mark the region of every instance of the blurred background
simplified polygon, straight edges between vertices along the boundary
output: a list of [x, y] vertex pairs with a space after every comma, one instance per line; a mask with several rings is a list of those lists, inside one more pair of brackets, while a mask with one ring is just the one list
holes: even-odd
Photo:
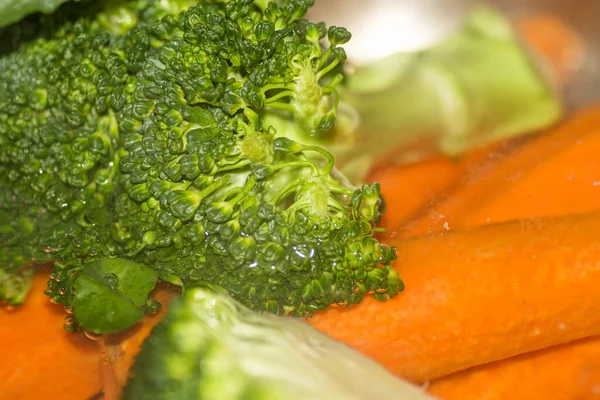
[[586, 49], [584, 57], [579, 65], [573, 66], [578, 70], [572, 76], [565, 89], [566, 100], [570, 107], [588, 104], [600, 96], [600, 1], [594, 0], [497, 0], [488, 2], [499, 8], [514, 21], [521, 21], [536, 15], [553, 15], [558, 16], [577, 32], [585, 42]]
[[[353, 40], [345, 46], [352, 62], [359, 65], [372, 62], [395, 51], [405, 51], [420, 50], [439, 42], [459, 28], [469, 9], [478, 4], [487, 4], [499, 10], [515, 24], [537, 17], [556, 17], [573, 29], [585, 42], [586, 49], [584, 58], [571, 67], [577, 72], [572, 74], [564, 89], [565, 103], [571, 108], [587, 104], [600, 96], [600, 0], [489, 0], [485, 1], [469, 0], [316, 0], [316, 4], [309, 12], [309, 19], [327, 20], [329, 24], [335, 24], [347, 27], [353, 34]], [[381, 41], [381, 32], [386, 32], [385, 43]]]
[[[347, 86], [341, 89], [343, 101], [356, 111], [356, 116], [338, 116], [340, 130], [351, 133], [339, 145], [338, 158], [351, 160], [341, 168], [351, 178], [360, 178], [365, 165], [373, 165], [374, 161], [404, 163], [418, 160], [438, 152], [456, 156], [469, 149], [502, 139], [537, 132], [550, 126], [562, 118], [600, 98], [600, 1], [595, 0], [317, 0], [308, 18], [348, 28], [353, 35], [351, 41], [343, 46], [349, 56], [345, 68]], [[381, 143], [387, 143], [387, 153], [380, 148]]]

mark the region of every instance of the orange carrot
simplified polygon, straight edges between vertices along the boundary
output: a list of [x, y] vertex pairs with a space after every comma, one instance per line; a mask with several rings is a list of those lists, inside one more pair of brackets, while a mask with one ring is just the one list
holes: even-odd
[[405, 221], [423, 205], [427, 203], [439, 193], [446, 189], [461, 176], [462, 169], [460, 164], [445, 156], [440, 156], [420, 162], [406, 165], [387, 168], [377, 171], [369, 180], [380, 182], [382, 194], [386, 202], [387, 207], [382, 219], [382, 226], [388, 226], [390, 221]]
[[47, 272], [36, 275], [33, 286], [25, 304], [11, 311], [0, 309], [0, 398], [4, 400], [31, 400], [48, 399], [77, 400], [88, 399], [101, 391], [102, 387], [100, 372], [101, 354], [95, 343], [81, 334], [71, 334], [63, 329], [65, 314], [62, 306], [49, 303], [48, 297], [43, 294], [48, 278]]
[[558, 16], [550, 14], [537, 14], [518, 21], [516, 27], [525, 40], [527, 45], [535, 51], [540, 58], [547, 63], [553, 78], [560, 84], [564, 84], [583, 62], [585, 56], [586, 50], [584, 41], [575, 29]]
[[588, 212], [600, 209], [600, 160], [598, 156], [600, 149], [600, 123], [597, 128], [568, 147], [551, 156], [542, 164], [528, 170], [517, 176], [510, 186], [499, 192], [485, 203], [457, 217], [455, 223], [457, 227], [473, 226], [483, 223], [495, 223], [523, 217], [541, 217]]
[[[493, 158], [510, 151], [518, 141], [504, 141], [471, 152], [455, 160], [445, 155], [441, 155], [417, 162], [399, 166], [391, 166], [373, 171], [369, 174], [368, 181], [379, 182], [381, 186], [382, 194], [386, 202], [387, 206], [381, 222], [382, 227], [397, 226], [408, 220], [421, 209], [427, 205], [435, 202], [438, 196], [457, 184], [468, 170], [489, 168], [489, 164]], [[394, 237], [395, 230], [389, 230], [380, 238], [387, 238]]]
[[476, 399], [481, 400], [527, 400], [534, 399], [557, 400], [592, 399], [600, 398], [600, 337], [593, 337], [496, 362], [464, 371], [433, 381], [428, 387], [428, 392], [441, 399], [450, 400]]
[[[600, 398], [600, 336], [523, 355], [481, 366], [434, 381], [430, 387], [431, 393], [448, 400], [465, 398], [498, 399], [510, 398], [515, 399], [543, 398], [550, 399]], [[597, 161], [597, 154], [600, 147], [600, 128], [592, 134], [588, 135], [516, 180], [511, 187], [479, 208], [454, 221], [457, 226], [471, 226], [529, 216], [555, 215], [600, 208], [600, 189], [598, 185], [600, 165]]]
[[[404, 224], [388, 226], [391, 231], [397, 231], [399, 237], [407, 237], [434, 232], [444, 231], [449, 227], [468, 226], [473, 220], [468, 220], [470, 213], [480, 213], [475, 218], [481, 218], [481, 213], [485, 213], [485, 220], [504, 221], [511, 218], [522, 217], [549, 216], [554, 214], [554, 205], [565, 208], [557, 202], [572, 203], [569, 212], [575, 213], [596, 209], [598, 205], [593, 176], [595, 165], [592, 156], [598, 143], [597, 137], [600, 133], [600, 103], [585, 110], [556, 129], [532, 138], [514, 152], [497, 156], [498, 164], [492, 168], [471, 170], [465, 174], [460, 185], [448, 191], [435, 203], [425, 208], [419, 216]], [[546, 192], [538, 197], [538, 203], [526, 210], [509, 210], [524, 198], [537, 195], [534, 189], [544, 189], [562, 180], [560, 188], [570, 192], [561, 194], [556, 191]], [[497, 205], [485, 212], [485, 207], [495, 201]], [[583, 190], [584, 198], [579, 197], [575, 190]], [[568, 166], [569, 174], [565, 176], [563, 169]], [[581, 176], [578, 180], [572, 171], [576, 171]], [[515, 199], [510, 200], [505, 196], [507, 192]], [[562, 200], [555, 200], [562, 195]], [[592, 191], [594, 195], [587, 197]], [[504, 206], [503, 212], [498, 210]], [[573, 165], [567, 166], [570, 161]]]
[[600, 290], [600, 213], [540, 220], [520, 221], [442, 234], [431, 235], [395, 243], [399, 256], [394, 266], [407, 285], [405, 292], [390, 300], [381, 303], [367, 297], [360, 305], [347, 308], [333, 308], [315, 315], [310, 321], [318, 329], [352, 346], [381, 363], [397, 374], [414, 381], [426, 381], [477, 365], [585, 337], [600, 334]]

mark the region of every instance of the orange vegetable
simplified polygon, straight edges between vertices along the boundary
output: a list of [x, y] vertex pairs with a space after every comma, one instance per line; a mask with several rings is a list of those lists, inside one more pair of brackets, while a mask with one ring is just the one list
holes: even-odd
[[[515, 399], [543, 398], [550, 399], [600, 398], [600, 337], [598, 337], [527, 354], [481, 366], [434, 381], [430, 387], [431, 393], [448, 400], [465, 398], [500, 399], [508, 398]], [[461, 218], [456, 219], [455, 226], [471, 226], [534, 215], [556, 215], [569, 213], [573, 210], [581, 211], [600, 208], [600, 188], [598, 184], [600, 165], [597, 160], [597, 150], [600, 146], [600, 126], [572, 145], [560, 151], [541, 165], [524, 174], [509, 188], [486, 204]]]
[[[397, 226], [407, 221], [429, 204], [434, 203], [441, 194], [458, 184], [467, 172], [477, 168], [482, 169], [489, 168], [494, 158], [507, 153], [519, 142], [517, 141], [502, 142], [473, 151], [456, 160], [445, 155], [441, 155], [422, 161], [400, 166], [394, 166], [378, 169], [370, 173], [368, 181], [380, 182], [381, 192], [387, 204], [386, 211], [382, 216], [381, 226], [386, 227]], [[395, 230], [391, 229], [384, 233], [381, 238], [394, 237]]]
[[481, 205], [457, 217], [456, 221], [457, 227], [468, 226], [474, 226], [483, 222], [490, 223], [500, 222], [523, 217], [541, 217], [588, 212], [600, 209], [600, 160], [598, 156], [600, 148], [600, 123], [597, 128], [565, 148], [552, 155], [542, 164], [528, 170], [517, 176], [510, 186], [501, 191]]
[[481, 400], [527, 400], [534, 399], [557, 400], [591, 399], [600, 398], [600, 337], [593, 337], [500, 361], [461, 372], [436, 380], [429, 385], [428, 392], [441, 399], [450, 400], [476, 399]]
[[517, 28], [530, 48], [534, 49], [538, 56], [547, 63], [552, 77], [560, 84], [564, 84], [583, 62], [586, 54], [586, 47], [582, 39], [575, 29], [558, 16], [550, 14], [537, 14], [526, 18], [517, 22]]
[[476, 222], [497, 222], [524, 217], [541, 217], [559, 214], [586, 212], [600, 208], [600, 178], [594, 174], [599, 165], [595, 156], [600, 148], [600, 104], [596, 104], [555, 129], [532, 138], [511, 154], [496, 156], [497, 164], [492, 168], [470, 170], [464, 177], [460, 186], [448, 191], [435, 203], [427, 207], [419, 216], [408, 222], [400, 221], [390, 221], [390, 231], [397, 231], [398, 236], [407, 237], [472, 225]]
[[386, 202], [386, 211], [383, 215], [381, 225], [385, 227], [390, 225], [388, 221], [399, 223], [408, 219], [425, 204], [434, 199], [436, 195], [449, 187], [460, 177], [463, 170], [460, 164], [445, 156], [440, 156], [434, 158], [400, 167], [393, 167], [380, 170], [374, 174], [375, 179], [368, 179], [379, 182], [381, 186], [381, 192]]
[[332, 308], [316, 315], [309, 321], [318, 329], [350, 345], [381, 363], [397, 374], [414, 381], [426, 381], [474, 366], [600, 333], [600, 290], [600, 213], [539, 220], [521, 221], [426, 236], [392, 243], [398, 247], [398, 259], [394, 266], [407, 285], [405, 293], [383, 303], [367, 297], [360, 305], [347, 308]]
[[48, 272], [37, 273], [30, 293], [25, 304], [11, 311], [0, 308], [0, 398], [4, 400], [35, 400], [46, 399], [79, 400], [89, 399], [102, 390], [102, 383], [100, 374], [101, 354], [95, 342], [88, 339], [82, 334], [71, 334], [63, 329], [65, 314], [62, 306], [51, 304], [43, 292], [46, 288]]

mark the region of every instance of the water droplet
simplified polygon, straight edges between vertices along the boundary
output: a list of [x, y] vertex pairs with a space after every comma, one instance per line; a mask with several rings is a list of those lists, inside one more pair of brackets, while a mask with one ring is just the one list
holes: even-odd
[[104, 278], [107, 282], [108, 286], [112, 289], [116, 289], [118, 286], [118, 278], [115, 274], [111, 273], [108, 273], [104, 275]]
[[78, 325], [74, 317], [75, 316], [69, 315], [65, 318], [65, 322], [63, 326], [65, 330], [72, 333], [76, 332]]
[[99, 340], [102, 336], [101, 334], [98, 334], [90, 332], [86, 330], [84, 330], [84, 335], [89, 339], [95, 341]]
[[153, 298], [149, 298], [146, 303], [146, 313], [149, 315], [154, 315], [158, 313], [162, 310], [162, 306], [160, 302]]

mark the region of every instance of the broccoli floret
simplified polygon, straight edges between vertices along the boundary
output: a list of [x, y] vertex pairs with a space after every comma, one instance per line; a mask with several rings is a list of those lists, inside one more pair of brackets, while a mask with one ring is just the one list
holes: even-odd
[[[345, 29], [310, 23], [301, 19], [313, 0], [271, 2], [247, 1], [142, 1], [108, 2], [81, 10], [69, 3], [53, 15], [41, 17], [32, 35], [31, 20], [7, 28], [17, 36], [33, 36], [0, 58], [0, 172], [16, 201], [0, 198], [0, 209], [10, 213], [12, 222], [26, 217], [34, 225], [26, 239], [11, 246], [11, 256], [0, 258], [0, 266], [6, 271], [15, 268], [15, 254], [28, 261], [51, 261], [56, 265], [46, 294], [75, 312], [68, 329], [75, 329], [79, 323], [92, 332], [116, 331], [142, 318], [127, 307], [108, 307], [125, 302], [143, 310], [133, 275], [145, 282], [152, 278], [147, 265], [157, 272], [159, 279], [189, 288], [207, 282], [221, 286], [249, 307], [278, 314], [307, 315], [332, 305], [356, 304], [369, 292], [381, 300], [399, 293], [403, 284], [389, 264], [396, 252], [374, 239], [374, 225], [379, 217], [379, 186], [374, 184], [355, 189], [332, 176], [333, 157], [321, 147], [300, 142], [330, 128], [335, 115], [339, 74], [330, 73], [345, 56], [339, 46], [351, 37]], [[263, 122], [276, 113], [278, 119], [293, 121], [301, 135], [290, 140]], [[118, 259], [108, 276], [98, 273], [112, 257]], [[125, 270], [134, 287], [109, 275], [122, 276]], [[0, 243], [8, 243], [10, 234], [0, 230]], [[38, 224], [30, 207], [36, 207], [42, 216]], [[319, 40], [329, 37], [330, 47], [322, 48]]]
[[422, 390], [394, 376], [378, 364], [351, 348], [328, 337], [302, 321], [270, 315], [262, 315], [246, 308], [221, 291], [199, 287], [189, 290], [173, 306], [163, 321], [157, 325], [143, 344], [123, 392], [122, 399], [173, 399], [190, 400], [213, 399], [258, 399], [316, 400], [351, 399], [430, 399]]

